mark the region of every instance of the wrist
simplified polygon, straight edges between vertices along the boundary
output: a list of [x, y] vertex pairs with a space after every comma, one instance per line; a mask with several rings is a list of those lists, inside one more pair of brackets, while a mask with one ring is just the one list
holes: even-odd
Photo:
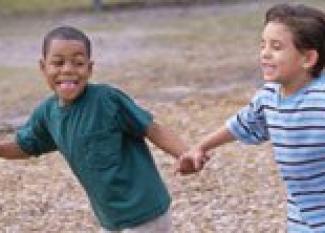
[[196, 146], [196, 150], [201, 151], [203, 153], [207, 152], [207, 150], [208, 150], [204, 144], [199, 144]]

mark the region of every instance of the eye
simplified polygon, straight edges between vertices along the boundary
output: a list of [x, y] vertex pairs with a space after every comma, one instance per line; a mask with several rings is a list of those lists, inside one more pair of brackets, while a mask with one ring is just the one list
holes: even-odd
[[51, 60], [50, 63], [51, 65], [58, 66], [63, 66], [64, 65], [64, 61], [62, 60]]
[[86, 63], [83, 61], [76, 61], [73, 63], [77, 66], [82, 66]]
[[275, 50], [281, 50], [282, 49], [282, 45], [281, 42], [277, 41], [273, 41], [272, 44], [272, 48]]
[[264, 49], [266, 46], [266, 45], [265, 41], [261, 41], [260, 44], [260, 49]]
[[73, 64], [76, 66], [84, 66], [86, 64], [86, 60], [83, 58], [76, 58], [73, 60]]

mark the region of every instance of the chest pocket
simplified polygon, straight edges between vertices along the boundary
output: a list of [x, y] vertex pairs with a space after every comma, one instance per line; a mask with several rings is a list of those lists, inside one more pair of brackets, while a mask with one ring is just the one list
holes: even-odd
[[117, 131], [111, 130], [100, 131], [89, 134], [83, 137], [83, 141], [85, 148], [86, 152], [85, 159], [85, 166], [92, 169], [105, 169], [113, 166], [118, 164], [120, 159], [121, 133]]

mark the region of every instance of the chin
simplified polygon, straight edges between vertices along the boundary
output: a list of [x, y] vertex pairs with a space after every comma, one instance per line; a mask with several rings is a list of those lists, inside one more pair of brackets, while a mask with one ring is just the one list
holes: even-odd
[[267, 82], [278, 82], [279, 81], [278, 78], [277, 78], [273, 76], [264, 75], [263, 78], [264, 81]]
[[68, 104], [73, 102], [78, 98], [75, 96], [68, 96], [58, 95], [58, 96], [60, 100], [60, 102], [67, 103], [68, 103]]

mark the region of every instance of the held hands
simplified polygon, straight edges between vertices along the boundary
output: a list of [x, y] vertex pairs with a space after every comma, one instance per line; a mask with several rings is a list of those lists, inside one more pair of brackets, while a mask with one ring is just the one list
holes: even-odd
[[204, 165], [210, 158], [205, 151], [204, 151], [198, 147], [190, 150], [179, 157], [177, 162], [176, 163], [176, 170], [175, 168], [176, 173], [179, 173], [183, 175], [191, 174], [198, 171], [202, 170], [202, 169]]

